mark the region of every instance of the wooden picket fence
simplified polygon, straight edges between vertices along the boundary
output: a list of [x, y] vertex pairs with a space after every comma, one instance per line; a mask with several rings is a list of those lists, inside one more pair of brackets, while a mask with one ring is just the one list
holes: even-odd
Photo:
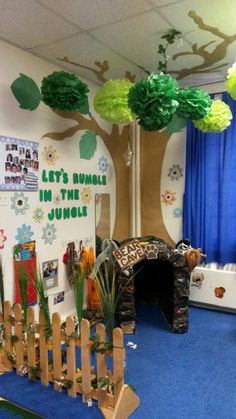
[[[52, 313], [52, 338], [47, 340], [45, 336], [45, 320], [41, 310], [39, 316], [39, 322], [35, 321], [35, 316], [33, 307], [27, 307], [27, 323], [25, 327], [22, 316], [22, 309], [20, 304], [14, 304], [13, 311], [10, 302], [4, 302], [4, 340], [0, 354], [0, 371], [11, 371], [15, 367], [17, 375], [23, 375], [28, 372], [28, 378], [32, 379], [35, 374], [39, 377], [43, 385], [48, 386], [50, 382], [54, 384], [54, 390], [59, 391], [66, 387], [69, 396], [76, 397], [79, 392], [82, 396], [83, 401], [88, 402], [93, 399], [98, 400], [98, 405], [106, 419], [126, 419], [139, 405], [139, 398], [124, 382], [124, 373], [125, 353], [122, 330], [118, 328], [113, 329], [113, 348], [111, 354], [95, 351], [96, 360], [96, 374], [91, 363], [93, 346], [94, 342], [90, 335], [90, 322], [83, 318], [80, 328], [80, 335], [76, 333], [75, 319], [71, 316], [67, 317], [66, 322], [62, 325], [60, 313]], [[100, 323], [96, 325], [96, 334], [99, 343], [97, 349], [106, 345], [106, 330], [104, 324]], [[80, 358], [81, 364], [79, 369], [76, 365], [76, 349], [79, 345], [81, 354]], [[107, 365], [108, 354], [112, 356], [113, 371], [109, 371]], [[94, 379], [98, 383], [106, 380], [107, 384], [96, 388], [91, 384]], [[66, 364], [62, 362], [64, 349], [66, 353]]]

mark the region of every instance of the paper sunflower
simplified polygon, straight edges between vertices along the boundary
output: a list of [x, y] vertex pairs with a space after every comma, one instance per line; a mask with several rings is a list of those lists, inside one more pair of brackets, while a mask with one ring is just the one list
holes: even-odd
[[41, 89], [42, 99], [44, 103], [54, 109], [65, 111], [79, 111], [81, 106], [87, 101], [87, 94], [89, 91], [88, 86], [79, 79], [76, 75], [63, 71], [57, 71], [44, 78], [43, 77]]
[[128, 94], [130, 89], [134, 84], [127, 80], [110, 80], [105, 82], [97, 92], [94, 99], [94, 107], [101, 117], [103, 119], [111, 123], [117, 124], [126, 123], [132, 122], [135, 118], [135, 117], [128, 105]]
[[222, 101], [218, 99], [213, 101], [209, 112], [203, 119], [200, 119], [196, 121], [193, 121], [194, 126], [200, 130], [200, 131], [207, 132], [221, 132], [227, 128], [230, 125], [232, 117], [232, 114], [230, 109], [229, 106]]
[[128, 103], [131, 109], [137, 116], [140, 125], [147, 131], [152, 131], [159, 130], [167, 126], [176, 110], [178, 106], [177, 96], [178, 92], [178, 83], [171, 76], [160, 73], [161, 74], [151, 74], [147, 80], [142, 80], [130, 89], [128, 97]]
[[232, 99], [236, 100], [236, 64], [234, 64], [228, 71], [226, 78], [226, 84], [227, 90]]
[[212, 100], [208, 94], [208, 93], [201, 89], [193, 88], [186, 88], [180, 90], [178, 94], [178, 98], [179, 106], [176, 112], [178, 115], [187, 119], [196, 120], [201, 119], [206, 116], [210, 109], [212, 102]]

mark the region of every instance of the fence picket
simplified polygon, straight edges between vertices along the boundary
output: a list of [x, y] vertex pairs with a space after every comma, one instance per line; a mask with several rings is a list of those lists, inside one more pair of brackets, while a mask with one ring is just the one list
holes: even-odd
[[[30, 330], [27, 334], [27, 348], [28, 368], [28, 378], [31, 379], [31, 375], [30, 370], [32, 368], [34, 369], [36, 366], [36, 345], [35, 332], [31, 331], [33, 332], [31, 334]], [[28, 307], [27, 310], [27, 326], [30, 327], [30, 326], [35, 324], [35, 321], [34, 310], [32, 307]]]
[[[107, 375], [107, 359], [106, 354], [97, 353], [97, 382], [101, 378]], [[104, 342], [105, 344], [106, 338], [106, 329], [104, 324], [100, 323], [96, 326], [96, 332], [99, 336], [99, 342]], [[106, 400], [106, 394], [107, 392], [103, 390], [98, 388], [97, 392], [98, 396], [98, 405], [99, 407], [105, 404]]]
[[6, 357], [6, 366], [9, 371], [12, 371], [13, 366], [11, 361], [8, 359], [8, 355], [11, 354], [12, 354], [12, 350], [11, 333], [12, 323], [10, 319], [11, 313], [11, 304], [9, 301], [5, 301], [4, 304], [4, 317], [5, 337], [5, 341], [4, 348], [6, 352], [7, 356]]
[[82, 381], [82, 399], [86, 402], [90, 396], [91, 390], [91, 372], [90, 339], [90, 324], [88, 320], [86, 319], [82, 319], [81, 324], [81, 359]]
[[69, 337], [69, 342], [68, 340], [67, 347], [67, 380], [71, 380], [72, 384], [71, 388], [68, 388], [68, 395], [72, 397], [76, 397], [76, 365], [75, 344], [75, 339], [74, 337], [70, 337], [73, 332], [74, 334], [75, 330], [75, 325], [74, 318], [70, 316], [66, 318], [66, 336]]
[[114, 406], [115, 406], [119, 396], [121, 390], [123, 385], [124, 385], [124, 367], [125, 355], [124, 350], [123, 333], [121, 329], [116, 327], [113, 331], [113, 369], [114, 391]]
[[48, 347], [47, 342], [45, 336], [45, 329], [46, 323], [42, 310], [40, 310], [39, 319], [39, 331], [40, 339], [39, 343], [40, 351], [40, 371], [41, 383], [46, 386], [50, 385], [49, 384], [48, 363]]
[[53, 371], [54, 385], [54, 389], [58, 391], [62, 391], [62, 386], [58, 386], [56, 382], [54, 382], [58, 380], [60, 383], [62, 372], [62, 364], [61, 343], [61, 318], [59, 313], [53, 313], [52, 318], [52, 322], [53, 344]]

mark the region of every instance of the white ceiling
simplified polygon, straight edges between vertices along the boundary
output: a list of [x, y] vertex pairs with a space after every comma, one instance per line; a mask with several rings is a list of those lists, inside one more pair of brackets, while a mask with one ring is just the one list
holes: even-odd
[[[235, 18], [236, 14], [236, 0], [76, 0], [0, 0], [0, 38], [64, 68], [94, 81], [98, 81], [96, 73], [104, 61], [108, 61], [109, 69], [102, 74], [104, 79], [115, 78], [124, 78], [126, 71], [135, 77], [135, 81], [146, 76], [144, 71], [139, 68], [143, 67], [149, 71], [157, 71], [158, 62], [162, 57], [157, 53], [158, 45], [162, 42], [160, 36], [166, 33], [169, 29], [173, 28], [183, 33], [182, 46], [177, 42], [168, 49], [168, 72], [186, 69], [186, 76], [179, 82], [183, 85], [199, 85], [224, 80], [227, 68], [236, 60], [236, 32]], [[205, 27], [198, 28], [202, 17]], [[63, 61], [64, 57], [78, 65], [73, 64]], [[175, 59], [172, 57], [176, 54], [184, 53]], [[212, 72], [211, 69], [225, 64]], [[200, 65], [204, 67], [199, 69], [193, 68]], [[189, 15], [190, 11], [194, 10], [195, 14]], [[198, 16], [198, 25], [194, 16]]]

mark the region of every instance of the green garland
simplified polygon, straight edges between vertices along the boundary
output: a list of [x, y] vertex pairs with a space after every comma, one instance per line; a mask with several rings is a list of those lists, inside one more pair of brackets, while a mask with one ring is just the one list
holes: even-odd
[[128, 103], [133, 113], [136, 114], [140, 125], [147, 131], [152, 131], [159, 130], [167, 126], [176, 110], [178, 106], [177, 96], [178, 94], [178, 83], [170, 75], [158, 74], [153, 73], [146, 80], [142, 80], [129, 90]]
[[218, 100], [214, 100], [211, 106], [210, 111], [204, 118], [197, 121], [193, 121], [194, 126], [200, 130], [200, 131], [207, 132], [221, 132], [227, 128], [230, 124], [231, 123], [232, 115], [231, 111], [228, 105], [223, 102], [224, 101]]
[[229, 94], [233, 100], [236, 100], [236, 69], [234, 66], [228, 70], [228, 73], [226, 77], [226, 84], [227, 90]]
[[196, 120], [201, 119], [206, 116], [210, 109], [212, 102], [212, 100], [208, 94], [208, 93], [201, 89], [193, 88], [187, 88], [181, 89], [178, 93], [178, 98], [179, 106], [177, 110], [178, 115], [187, 119]]
[[43, 77], [41, 89], [42, 99], [44, 103], [54, 109], [62, 111], [79, 111], [82, 105], [84, 105], [87, 101], [87, 94], [89, 91], [88, 86], [84, 83], [75, 75], [64, 71], [57, 71], [44, 78]]
[[127, 80], [109, 80], [103, 84], [97, 92], [94, 99], [94, 106], [95, 110], [99, 113], [100, 117], [108, 122], [116, 124], [127, 123], [132, 122], [135, 117], [128, 105], [128, 95], [129, 91], [134, 84]]

